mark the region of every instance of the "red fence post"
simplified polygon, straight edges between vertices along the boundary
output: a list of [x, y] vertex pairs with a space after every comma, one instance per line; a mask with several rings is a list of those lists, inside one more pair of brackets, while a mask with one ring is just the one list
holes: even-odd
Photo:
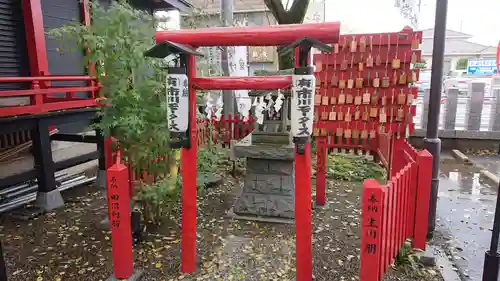
[[104, 139], [103, 150], [104, 148], [105, 162], [105, 168], [108, 169], [113, 165], [113, 142], [112, 137], [109, 137]]
[[130, 209], [129, 176], [128, 169], [125, 165], [118, 162], [107, 170], [107, 192], [109, 205], [108, 207], [112, 237], [112, 251], [114, 267], [114, 276], [118, 279], [127, 279], [134, 273], [133, 264], [133, 258]]
[[362, 218], [361, 226], [362, 230], [361, 237], [360, 262], [360, 281], [378, 281], [381, 275], [380, 271], [381, 265], [381, 236], [383, 213], [383, 203], [385, 198], [383, 186], [382, 188], [375, 179], [366, 179], [363, 184], [362, 207], [361, 220]]
[[416, 211], [416, 204], [417, 204], [416, 200], [418, 183], [417, 184], [418, 176], [417, 178], [418, 170], [417, 159], [414, 160], [416, 161], [412, 163], [410, 167], [409, 193], [409, 215], [407, 228], [408, 236], [414, 237], [414, 230]]
[[234, 136], [232, 140], [239, 140], [240, 136], [240, 132], [239, 130], [243, 120], [239, 115], [235, 115], [234, 118], [234, 127], [233, 125]]
[[326, 170], [327, 166], [326, 137], [317, 137], [316, 166], [316, 206], [322, 206], [326, 204]]
[[226, 141], [227, 132], [226, 123], [227, 123], [226, 116], [222, 115], [219, 121], [219, 131], [221, 135], [219, 138], [221, 142], [222, 146], [224, 146]]
[[414, 231], [413, 248], [424, 250], [426, 246], [426, 239], [428, 224], [430, 197], [431, 186], [432, 170], [432, 155], [426, 150], [425, 150], [418, 153], [417, 158], [418, 173], [417, 178], [417, 192], [415, 200], [416, 202]]
[[390, 213], [391, 211], [391, 197], [392, 183], [390, 180], [385, 187], [382, 187], [384, 192], [383, 196], [382, 205], [382, 209], [379, 211], [382, 212], [382, 219], [381, 223], [382, 225], [380, 233], [380, 243], [381, 247], [380, 252], [380, 266], [379, 279], [382, 279], [383, 275], [386, 273], [391, 262], [391, 256], [390, 249], [391, 241], [390, 243], [391, 227]]

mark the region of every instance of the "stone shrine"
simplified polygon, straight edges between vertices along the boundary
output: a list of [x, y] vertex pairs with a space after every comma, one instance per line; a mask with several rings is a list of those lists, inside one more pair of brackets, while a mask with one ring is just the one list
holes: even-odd
[[234, 157], [245, 157], [247, 162], [246, 174], [241, 195], [236, 200], [233, 210], [234, 214], [238, 216], [245, 216], [245, 219], [251, 219], [266, 220], [266, 218], [271, 218], [293, 219], [294, 215], [295, 189], [294, 191], [294, 148], [289, 132], [254, 132], [249, 135], [247, 142], [237, 142], [233, 143], [232, 150]]

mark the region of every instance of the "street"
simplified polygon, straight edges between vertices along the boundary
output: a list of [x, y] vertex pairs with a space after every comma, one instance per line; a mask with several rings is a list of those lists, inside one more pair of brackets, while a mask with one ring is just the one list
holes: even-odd
[[[491, 236], [491, 230], [493, 223], [494, 210], [496, 201], [496, 189], [491, 182], [479, 175], [479, 168], [472, 166], [467, 166], [462, 163], [458, 162], [449, 155], [442, 155], [442, 163], [440, 167], [440, 181], [438, 205], [438, 212], [437, 231], [450, 239], [446, 245], [449, 251], [448, 255], [452, 260], [464, 280], [481, 281], [485, 250], [489, 247]], [[498, 175], [497, 165], [492, 165], [491, 171]], [[494, 160], [484, 160], [484, 162], [494, 163]], [[485, 159], [483, 155], [475, 158]]]

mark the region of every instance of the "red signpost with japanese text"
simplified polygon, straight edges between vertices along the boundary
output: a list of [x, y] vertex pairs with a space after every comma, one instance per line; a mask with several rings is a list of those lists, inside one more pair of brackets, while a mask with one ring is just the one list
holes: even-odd
[[134, 274], [131, 226], [131, 211], [130, 207], [131, 201], [129, 182], [129, 172], [127, 166], [121, 163], [121, 154], [118, 150], [116, 157], [116, 163], [107, 169], [106, 177], [107, 183], [107, 189], [109, 216], [110, 226], [112, 234], [112, 251], [114, 267], [114, 277], [119, 280], [128, 278]]

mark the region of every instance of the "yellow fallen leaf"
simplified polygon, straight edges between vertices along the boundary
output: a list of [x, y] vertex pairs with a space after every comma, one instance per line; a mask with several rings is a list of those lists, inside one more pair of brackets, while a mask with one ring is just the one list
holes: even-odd
[[155, 267], [157, 268], [161, 268], [162, 266], [160, 263], [156, 263]]

